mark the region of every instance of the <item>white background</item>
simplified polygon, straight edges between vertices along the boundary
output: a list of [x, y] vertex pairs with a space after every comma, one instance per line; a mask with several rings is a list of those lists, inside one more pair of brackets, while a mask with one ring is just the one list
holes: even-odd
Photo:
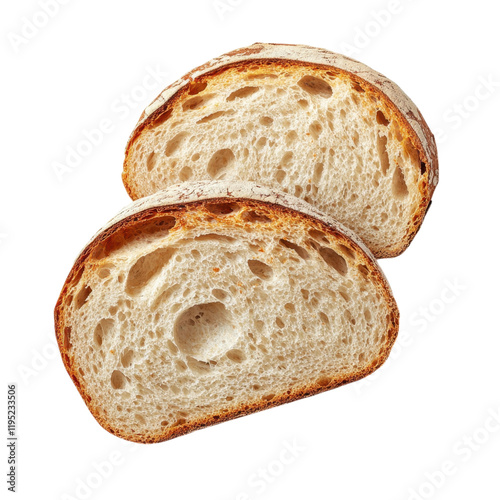
[[[127, 498], [234, 500], [238, 498], [337, 499], [500, 499], [499, 292], [498, 237], [500, 84], [498, 10], [494, 1], [379, 0], [373, 1], [221, 0], [217, 9], [212, 0], [182, 1], [66, 0], [42, 27], [26, 27], [31, 20], [44, 24], [40, 1], [3, 2], [0, 19], [2, 60], [0, 242], [2, 362], [2, 412], [5, 416], [6, 383], [18, 383], [18, 499]], [[207, 429], [162, 444], [134, 446], [107, 433], [95, 422], [67, 375], [54, 345], [52, 309], [76, 255], [94, 232], [129, 201], [120, 179], [125, 142], [143, 108], [169, 83], [214, 56], [257, 41], [307, 44], [349, 54], [394, 79], [416, 102], [439, 141], [441, 179], [425, 223], [409, 250], [400, 258], [381, 261], [400, 307], [402, 320], [400, 337], [387, 364], [370, 378], [333, 391]], [[58, 179], [53, 164], [64, 163], [68, 147], [74, 147], [105, 118], [110, 129], [82, 162]], [[298, 448], [296, 456], [280, 463], [285, 443]], [[96, 471], [96, 464], [113, 459], [113, 470]], [[159, 78], [144, 89], [143, 80], [153, 70]], [[0, 460], [6, 473], [7, 448], [3, 445]], [[6, 435], [6, 422], [2, 415], [0, 435]], [[8, 488], [2, 472], [2, 494]]]

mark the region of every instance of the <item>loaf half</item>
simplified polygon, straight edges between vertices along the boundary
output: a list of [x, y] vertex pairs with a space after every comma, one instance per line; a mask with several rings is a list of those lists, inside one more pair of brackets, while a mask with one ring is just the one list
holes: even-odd
[[434, 138], [418, 109], [397, 85], [379, 73], [352, 59], [321, 49], [295, 45], [256, 44], [219, 57], [194, 70], [164, 90], [144, 112], [129, 140], [124, 161], [123, 180], [128, 193], [134, 199], [149, 195], [170, 185], [183, 181], [218, 179], [255, 181], [300, 197], [340, 221], [359, 235], [377, 257], [393, 257], [404, 251], [420, 227], [438, 181], [438, 159]]
[[132, 441], [148, 443], [166, 440], [200, 428], [324, 391], [367, 376], [386, 360], [397, 334], [399, 313], [385, 277], [371, 254], [351, 232], [298, 198], [250, 183], [213, 181], [181, 184], [132, 203], [95, 236], [78, 257], [64, 285], [55, 310], [56, 335], [66, 369], [96, 420], [113, 434]]

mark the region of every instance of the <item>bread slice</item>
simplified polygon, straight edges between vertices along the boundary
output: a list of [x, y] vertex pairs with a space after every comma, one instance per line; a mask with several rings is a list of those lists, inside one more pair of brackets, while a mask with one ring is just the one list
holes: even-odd
[[298, 198], [250, 183], [210, 182], [183, 183], [131, 204], [95, 236], [79, 256], [64, 285], [55, 310], [56, 335], [66, 369], [97, 421], [111, 433], [132, 441], [148, 443], [166, 440], [199, 428], [325, 391], [368, 375], [385, 361], [397, 334], [399, 315], [391, 290], [375, 260], [359, 239], [333, 220]]
[[419, 229], [438, 181], [438, 160], [434, 138], [418, 109], [398, 86], [379, 73], [352, 59], [321, 49], [295, 45], [256, 44], [219, 57], [194, 70], [170, 86], [146, 109], [131, 136], [126, 151], [123, 174], [124, 185], [133, 199], [149, 195], [174, 183], [207, 179], [244, 180], [259, 182], [302, 198], [355, 231], [365, 242], [377, 257], [393, 257], [403, 252]]

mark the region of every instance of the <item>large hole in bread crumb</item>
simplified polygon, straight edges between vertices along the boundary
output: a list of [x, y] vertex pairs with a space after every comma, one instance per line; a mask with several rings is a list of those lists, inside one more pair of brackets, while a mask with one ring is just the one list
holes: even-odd
[[386, 126], [389, 124], [389, 120], [386, 117], [383, 112], [379, 110], [376, 115], [376, 119], [378, 124], [380, 124], [384, 126]]
[[111, 385], [113, 389], [123, 389], [125, 386], [127, 381], [125, 375], [119, 370], [114, 370], [111, 375]]
[[265, 215], [256, 211], [250, 210], [252, 211], [247, 211], [243, 212], [242, 217], [243, 220], [247, 222], [254, 223], [267, 223], [271, 222], [271, 219]]
[[380, 162], [380, 167], [384, 175], [386, 174], [389, 168], [389, 158], [387, 150], [387, 137], [383, 136], [378, 136], [377, 141], [377, 149]]
[[76, 297], [75, 304], [76, 308], [79, 309], [85, 304], [88, 298], [92, 291], [92, 288], [89, 286], [84, 286], [79, 292]]
[[197, 124], [201, 124], [206, 123], [213, 120], [218, 118], [226, 114], [226, 111], [218, 111], [213, 113], [212, 113], [199, 120], [198, 120]]
[[215, 215], [227, 215], [238, 212], [240, 209], [240, 205], [236, 203], [231, 203], [206, 203], [206, 207], [209, 212]]
[[185, 132], [180, 132], [182, 133], [178, 133], [175, 137], [168, 141], [164, 152], [167, 157], [169, 157], [173, 155], [179, 148], [187, 137], [187, 133]]
[[207, 94], [200, 96], [196, 96], [185, 101], [182, 106], [184, 111], [195, 110], [202, 107], [203, 106], [216, 95], [214, 94]]
[[65, 327], [64, 332], [63, 344], [66, 351], [72, 348], [71, 340], [71, 327]]
[[319, 252], [320, 256], [322, 257], [326, 264], [336, 270], [340, 274], [344, 276], [347, 274], [348, 269], [347, 264], [345, 259], [331, 248], [324, 247], [320, 247]]
[[323, 128], [321, 124], [317, 121], [315, 121], [310, 124], [309, 128], [309, 132], [312, 138], [316, 140], [318, 139], [322, 132]]
[[264, 79], [269, 78], [274, 79], [278, 78], [278, 75], [274, 74], [266, 73], [255, 73], [253, 74], [247, 74], [249, 75], [245, 76], [245, 79], [249, 80]]
[[207, 361], [229, 350], [237, 339], [238, 335], [238, 331], [233, 323], [232, 316], [223, 303], [217, 302], [209, 302], [211, 303], [197, 304], [192, 306], [185, 310], [177, 319], [174, 326], [174, 339], [177, 346], [182, 352], [202, 361]]
[[132, 349], [128, 348], [123, 351], [123, 352], [121, 356], [121, 362], [122, 366], [126, 368], [130, 366], [132, 363], [134, 356], [134, 352]]
[[399, 165], [397, 165], [393, 174], [392, 191], [395, 197], [399, 199], [404, 198], [408, 195], [408, 190], [403, 171]]
[[236, 363], [241, 363], [246, 359], [245, 355], [243, 351], [239, 349], [230, 349], [226, 354], [227, 357], [232, 361]]
[[96, 326], [94, 330], [93, 341], [94, 339], [94, 345], [98, 348], [100, 348], [104, 340], [112, 329], [114, 325], [114, 320], [109, 318], [101, 320]]
[[235, 159], [235, 155], [231, 149], [222, 149], [215, 152], [212, 156], [208, 163], [207, 172], [212, 179], [222, 179], [225, 175], [227, 171]]
[[261, 279], [266, 280], [270, 279], [273, 275], [273, 268], [261, 261], [252, 259], [247, 262], [251, 272]]
[[252, 95], [257, 92], [260, 88], [260, 87], [247, 86], [239, 89], [233, 92], [227, 97], [227, 101], [232, 101], [238, 98], [246, 98]]
[[183, 166], [179, 172], [179, 177], [180, 181], [184, 182], [190, 180], [193, 174], [193, 173], [191, 168], [187, 166]]
[[306, 249], [296, 244], [284, 239], [280, 239], [279, 243], [283, 246], [292, 250], [296, 252], [298, 256], [305, 260], [309, 259], [311, 257], [310, 256]]
[[147, 171], [150, 171], [154, 169], [157, 163], [157, 160], [158, 158], [155, 152], [151, 152], [147, 157], [146, 164]]
[[191, 82], [189, 89], [189, 95], [196, 95], [205, 90], [207, 86], [207, 82]]
[[175, 251], [173, 248], [160, 248], [152, 252], [139, 258], [129, 271], [125, 288], [126, 292], [130, 295], [135, 295], [139, 294], [152, 278], [155, 277], [168, 262], [171, 258]]
[[187, 359], [187, 364], [190, 370], [195, 374], [199, 375], [203, 375], [207, 374], [210, 370], [210, 366], [209, 362], [201, 361], [190, 356], [187, 356], [186, 361]]
[[299, 80], [298, 85], [304, 90], [308, 93], [313, 96], [319, 96], [323, 98], [327, 98], [331, 97], [332, 93], [332, 89], [330, 85], [325, 81], [319, 78], [315, 77], [311, 75], [307, 75]]

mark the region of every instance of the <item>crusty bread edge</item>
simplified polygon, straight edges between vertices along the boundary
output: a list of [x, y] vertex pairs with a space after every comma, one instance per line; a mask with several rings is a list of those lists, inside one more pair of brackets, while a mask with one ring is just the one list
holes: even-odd
[[[101, 426], [112, 434], [127, 440], [140, 443], [152, 443], [164, 441], [186, 434], [195, 430], [323, 392], [360, 379], [372, 373], [385, 362], [396, 339], [399, 325], [399, 312], [386, 277], [378, 265], [374, 257], [359, 238], [332, 218], [318, 211], [306, 202], [293, 196], [247, 182], [201, 181], [176, 185], [135, 202], [124, 209], [95, 235], [77, 258], [66, 280], [56, 305], [54, 313], [56, 337], [64, 365], [74, 384], [94, 417]], [[284, 217], [292, 211], [298, 212], [309, 221], [320, 221], [326, 232], [334, 235], [347, 243], [358, 247], [364, 264], [371, 272], [374, 280], [384, 296], [391, 321], [387, 340], [381, 353], [369, 366], [346, 377], [333, 378], [327, 385], [312, 384], [293, 391], [289, 394], [278, 395], [271, 401], [263, 401], [238, 407], [172, 428], [167, 428], [164, 432], [141, 435], [126, 433], [112, 427], [101, 414], [82, 383], [64, 341], [65, 299], [74, 279], [82, 270], [86, 260], [95, 248], [110, 235], [117, 231], [161, 213], [185, 210], [187, 206], [204, 203], [208, 200], [215, 202], [229, 199], [245, 207], [245, 201], [260, 202], [279, 212]]]
[[334, 68], [345, 74], [368, 91], [380, 98], [393, 112], [399, 118], [402, 127], [419, 153], [421, 165], [425, 165], [424, 177], [420, 184], [421, 200], [411, 219], [407, 232], [399, 245], [375, 253], [377, 258], [386, 258], [398, 256], [406, 250], [419, 230], [430, 205], [431, 198], [439, 180], [438, 155], [435, 138], [417, 107], [398, 85], [383, 75], [360, 62], [339, 54], [323, 49], [302, 45], [269, 44], [257, 43], [251, 46], [235, 50], [211, 60], [188, 73], [162, 91], [160, 95], [145, 109], [129, 139], [126, 147], [122, 179], [129, 196], [134, 200], [139, 197], [129, 180], [129, 154], [131, 146], [142, 130], [161, 115], [167, 112], [188, 93], [191, 83], [197, 78], [208, 77], [232, 66], [257, 65], [263, 61], [275, 60], [283, 64], [309, 64], [316, 67]]

